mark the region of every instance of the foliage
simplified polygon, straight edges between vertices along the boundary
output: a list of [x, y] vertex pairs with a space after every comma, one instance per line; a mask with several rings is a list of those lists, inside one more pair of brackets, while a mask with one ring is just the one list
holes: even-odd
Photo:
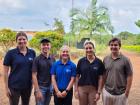
[[76, 46], [76, 43], [78, 38], [74, 35], [70, 33], [68, 33], [64, 35], [64, 38], [65, 42], [64, 43], [70, 46]]
[[140, 34], [135, 34], [125, 31], [126, 32], [122, 32], [115, 36], [121, 39], [123, 45], [140, 45]]
[[29, 41], [30, 46], [39, 50], [40, 46], [40, 44], [39, 43], [42, 38], [48, 38], [51, 42], [51, 46], [52, 46], [51, 50], [53, 54], [56, 54], [58, 49], [61, 47], [64, 41], [63, 36], [56, 32], [52, 31], [48, 31], [46, 32], [37, 32], [35, 36]]
[[15, 42], [16, 32], [11, 31], [13, 30], [7, 29], [4, 29], [0, 30], [0, 45], [5, 53], [6, 52], [7, 52], [9, 48], [13, 47], [15, 44]]
[[125, 31], [124, 32], [120, 32], [118, 35], [118, 37], [122, 40], [127, 40], [128, 38], [133, 36], [133, 34], [129, 32]]
[[139, 20], [134, 23], [140, 28], [140, 20]]
[[109, 40], [114, 36], [108, 34], [106, 35], [97, 34], [93, 36], [92, 39], [96, 41], [97, 44], [101, 44], [108, 45]]
[[140, 45], [128, 45], [130, 46], [126, 45], [121, 47], [123, 48], [130, 51], [134, 51], [140, 53]]
[[55, 30], [53, 30], [59, 33], [59, 34], [64, 35], [65, 34], [63, 22], [56, 18], [53, 20], [55, 20], [54, 24]]
[[[71, 26], [72, 32], [74, 32], [76, 34], [83, 35], [83, 37], [90, 37], [95, 33], [104, 33], [113, 32], [113, 27], [112, 27], [108, 13], [108, 9], [105, 7], [101, 6], [97, 6], [97, 0], [91, 0], [91, 5], [84, 11], [76, 8], [72, 9], [70, 13], [71, 13], [70, 15], [72, 18]], [[84, 33], [84, 34], [81, 33], [85, 32]]]

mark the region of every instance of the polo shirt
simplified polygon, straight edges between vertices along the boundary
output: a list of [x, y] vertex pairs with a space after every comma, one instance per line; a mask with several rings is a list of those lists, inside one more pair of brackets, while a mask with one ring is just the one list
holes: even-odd
[[31, 71], [33, 59], [35, 58], [35, 51], [31, 49], [27, 48], [27, 52], [25, 56], [21, 53], [20, 52], [18, 48], [14, 48], [16, 49], [12, 49], [7, 52], [3, 62], [3, 65], [11, 67], [10, 68], [10, 73], [8, 79], [8, 84], [9, 88], [17, 89], [21, 89], [30, 88], [32, 83], [31, 84], [32, 76], [31, 74], [33, 73]]
[[77, 74], [80, 75], [79, 81], [78, 82], [78, 86], [83, 86], [90, 85], [96, 87], [97, 90], [98, 88], [98, 84], [99, 76], [103, 75], [104, 71], [105, 73], [105, 68], [103, 63], [102, 62], [99, 58], [95, 57], [95, 60], [94, 61], [90, 63], [86, 57], [81, 58], [78, 62], [77, 67]]
[[71, 77], [76, 77], [76, 65], [70, 60], [66, 62], [68, 63], [64, 64], [63, 64], [61, 60], [59, 60], [53, 64], [51, 71], [51, 75], [55, 75], [56, 76], [56, 80], [58, 88], [59, 89], [66, 89], [71, 79]]
[[113, 59], [111, 55], [106, 56], [103, 61], [105, 66], [106, 72], [106, 74], [107, 78], [106, 76], [105, 88], [110, 94], [115, 95], [120, 95], [124, 93], [125, 93], [127, 82], [127, 77], [131, 75], [132, 75], [132, 66], [130, 61], [127, 57], [122, 54], [121, 54], [115, 59]]
[[37, 72], [37, 78], [39, 86], [47, 87], [50, 86], [51, 82], [51, 77], [50, 70], [52, 66], [52, 65], [55, 61], [55, 58], [51, 56], [47, 57], [49, 58], [46, 57], [42, 54], [41, 54], [37, 57], [36, 57], [33, 63], [32, 72]]

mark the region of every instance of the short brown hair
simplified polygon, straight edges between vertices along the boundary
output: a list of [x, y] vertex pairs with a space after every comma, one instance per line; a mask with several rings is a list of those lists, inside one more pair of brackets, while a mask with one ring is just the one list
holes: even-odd
[[18, 32], [16, 35], [16, 42], [19, 36], [23, 36], [26, 37], [27, 41], [28, 39], [28, 38], [25, 32]]
[[108, 45], [110, 45], [111, 42], [113, 42], [117, 41], [120, 47], [121, 47], [121, 40], [119, 38], [115, 37], [113, 38], [109, 41]]

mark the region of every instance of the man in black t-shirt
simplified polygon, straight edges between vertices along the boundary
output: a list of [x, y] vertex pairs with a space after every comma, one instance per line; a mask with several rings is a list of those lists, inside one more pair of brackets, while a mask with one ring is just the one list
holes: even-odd
[[41, 54], [37, 57], [35, 59], [33, 63], [32, 71], [32, 75], [35, 92], [36, 104], [37, 105], [49, 105], [51, 97], [51, 78], [50, 71], [52, 64], [55, 60], [51, 55], [50, 57], [50, 52], [51, 44], [49, 40], [45, 38], [40, 41], [41, 45]]

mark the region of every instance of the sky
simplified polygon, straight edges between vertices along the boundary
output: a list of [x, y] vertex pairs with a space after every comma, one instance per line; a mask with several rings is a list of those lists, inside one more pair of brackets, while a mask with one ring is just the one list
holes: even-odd
[[[0, 0], [0, 29], [5, 28], [9, 28], [13, 30], [23, 30], [38, 31], [42, 31], [46, 30], [51, 29], [53, 28], [54, 18], [57, 18], [63, 21], [66, 33], [67, 32], [69, 32], [69, 28], [71, 19], [69, 15], [70, 15], [70, 10], [72, 7], [72, 0]], [[98, 0], [98, 5], [104, 6], [108, 8], [111, 21], [112, 24], [115, 30], [114, 31], [115, 34], [119, 33], [123, 31], [128, 31], [134, 33], [140, 33], [140, 28], [139, 28], [135, 25], [135, 21], [137, 21], [140, 17], [140, 0]], [[74, 7], [82, 10], [86, 9], [89, 5], [91, 0], [73, 0], [74, 2]], [[45, 23], [49, 24], [47, 25], [43, 24]]]

